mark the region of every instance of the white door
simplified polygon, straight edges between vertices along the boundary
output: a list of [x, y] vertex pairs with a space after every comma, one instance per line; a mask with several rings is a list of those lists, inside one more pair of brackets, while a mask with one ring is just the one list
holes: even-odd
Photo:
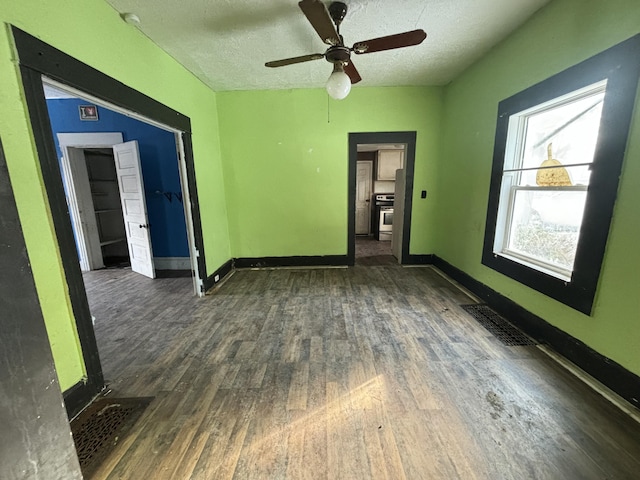
[[104, 266], [97, 223], [88, 175], [84, 150], [80, 148], [66, 147], [62, 162], [63, 177], [65, 181], [65, 190], [74, 232], [81, 270], [88, 271], [103, 268]]
[[357, 161], [356, 189], [356, 223], [355, 232], [357, 235], [361, 234], [365, 235], [370, 234], [371, 216], [371, 197], [372, 191], [371, 187], [372, 179], [372, 161]]
[[114, 155], [127, 241], [132, 271], [136, 272], [151, 278], [155, 278], [155, 274], [149, 228], [144, 189], [142, 178], [138, 145], [137, 141], [130, 141], [113, 146]]

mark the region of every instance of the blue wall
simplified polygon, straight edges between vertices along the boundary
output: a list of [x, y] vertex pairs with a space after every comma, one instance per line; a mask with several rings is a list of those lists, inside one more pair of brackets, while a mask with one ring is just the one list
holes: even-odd
[[[124, 141], [138, 140], [148, 214], [149, 218], [152, 246], [154, 257], [189, 257], [189, 251], [183, 205], [175, 194], [182, 194], [179, 173], [175, 139], [174, 134], [102, 107], [98, 107], [98, 121], [80, 121], [78, 105], [86, 105], [91, 103], [80, 99], [48, 99], [47, 103], [58, 156], [62, 155], [58, 144], [57, 133], [114, 132], [122, 132]], [[163, 195], [155, 192], [171, 192], [170, 199]]]

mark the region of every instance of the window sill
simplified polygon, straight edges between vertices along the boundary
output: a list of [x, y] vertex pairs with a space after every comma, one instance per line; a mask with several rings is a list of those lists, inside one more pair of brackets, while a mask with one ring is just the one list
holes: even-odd
[[504, 251], [502, 252], [494, 252], [494, 255], [503, 257], [511, 261], [522, 264], [524, 267], [529, 268], [558, 279], [568, 284], [571, 282], [571, 276], [544, 266], [543, 265], [530, 260], [526, 257], [510, 251]]

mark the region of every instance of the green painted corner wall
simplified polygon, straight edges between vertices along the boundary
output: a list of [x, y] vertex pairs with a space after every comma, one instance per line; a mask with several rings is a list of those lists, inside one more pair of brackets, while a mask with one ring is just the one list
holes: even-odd
[[29, 255], [61, 387], [64, 391], [84, 377], [85, 371], [56, 239], [52, 226], [47, 197], [43, 184], [18, 70], [9, 25], [14, 25], [133, 88], [190, 117], [192, 124], [194, 157], [201, 210], [207, 269], [208, 275], [230, 258], [230, 251], [219, 144], [216, 97], [214, 93], [137, 30], [123, 22], [116, 11], [102, 0], [66, 0], [63, 5], [53, 0], [22, 0], [18, 2], [4, 2], [0, 14], [4, 27], [0, 37], [0, 102], [0, 135], [2, 139]]
[[637, 99], [627, 152], [604, 263], [592, 316], [583, 315], [482, 265], [481, 259], [498, 102], [640, 32], [640, 4], [635, 0], [553, 0], [506, 40], [499, 45], [446, 88], [443, 136], [443, 161], [440, 168], [440, 195], [437, 200], [437, 219], [438, 231], [435, 241], [437, 255], [633, 372], [640, 375], [640, 329], [637, 322], [640, 309], [640, 251], [637, 247], [640, 230], [640, 217], [636, 211], [640, 200], [640, 110]]
[[442, 91], [441, 87], [392, 87], [374, 88], [354, 87], [348, 97], [341, 101], [329, 100], [324, 89], [303, 89], [271, 91], [220, 92], [217, 97], [220, 122], [220, 135], [233, 257], [343, 255], [347, 254], [348, 134], [356, 132], [417, 131], [417, 138], [410, 252], [415, 254], [432, 253], [434, 246], [434, 232], [431, 227], [435, 214], [432, 200], [419, 199], [420, 189], [434, 194], [437, 186]]

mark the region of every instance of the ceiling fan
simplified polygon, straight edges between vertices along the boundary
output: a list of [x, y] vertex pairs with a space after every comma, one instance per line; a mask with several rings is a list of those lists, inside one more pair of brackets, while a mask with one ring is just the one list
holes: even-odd
[[350, 48], [344, 45], [344, 41], [340, 31], [340, 25], [347, 14], [347, 5], [342, 2], [332, 2], [328, 8], [319, 0], [301, 0], [298, 4], [304, 14], [325, 44], [330, 45], [324, 53], [317, 53], [264, 63], [268, 67], [278, 67], [325, 58], [328, 62], [333, 63], [334, 69], [327, 82], [327, 91], [332, 98], [339, 99], [345, 98], [351, 89], [351, 85], [359, 82], [361, 78], [350, 57], [352, 52], [359, 55], [421, 44], [426, 37], [426, 33], [421, 29], [415, 30], [393, 35], [357, 42]]

